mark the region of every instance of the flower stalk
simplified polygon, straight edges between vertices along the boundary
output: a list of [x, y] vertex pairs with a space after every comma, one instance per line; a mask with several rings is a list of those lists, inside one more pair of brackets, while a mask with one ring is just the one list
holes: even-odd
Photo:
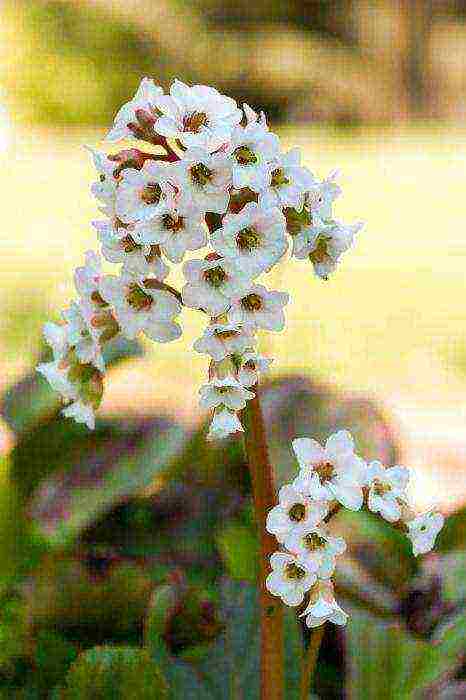
[[260, 542], [260, 569], [259, 576], [261, 628], [261, 700], [283, 700], [283, 607], [281, 601], [267, 590], [265, 583], [269, 570], [269, 558], [276, 548], [275, 538], [266, 531], [265, 524], [268, 511], [274, 504], [276, 499], [272, 468], [269, 460], [264, 422], [259, 397], [259, 388], [256, 386], [256, 397], [247, 403], [244, 413], [246, 450], [252, 484], [254, 507]]
[[321, 644], [325, 630], [325, 623], [319, 627], [317, 627], [312, 630], [309, 642], [303, 652], [301, 675], [301, 700], [309, 700], [313, 680]]

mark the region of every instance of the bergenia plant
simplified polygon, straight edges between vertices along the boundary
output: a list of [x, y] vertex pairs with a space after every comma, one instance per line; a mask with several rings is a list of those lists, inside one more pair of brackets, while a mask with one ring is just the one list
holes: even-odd
[[[290, 257], [302, 261], [319, 279], [328, 280], [361, 228], [361, 222], [347, 224], [333, 217], [333, 203], [341, 193], [336, 172], [321, 180], [302, 163], [299, 149], [283, 152], [278, 136], [270, 131], [265, 116], [204, 85], [189, 86], [175, 79], [168, 93], [145, 77], [133, 99], [119, 110], [106, 142], [130, 141], [118, 153], [91, 151], [98, 178], [91, 188], [100, 205], [101, 219], [94, 222], [104, 260], [120, 266], [116, 275], [103, 273], [100, 255], [90, 251], [74, 275], [78, 298], [64, 311], [62, 324], [47, 323], [43, 333], [53, 352], [53, 360], [37, 367], [66, 403], [63, 414], [92, 428], [104, 391], [103, 345], [120, 334], [131, 339], [144, 335], [156, 342], [168, 343], [182, 336], [179, 318], [184, 306], [201, 311], [206, 326], [192, 348], [209, 357], [208, 380], [199, 390], [200, 405], [212, 413], [208, 439], [220, 439], [244, 431], [261, 544], [262, 670], [262, 698], [282, 698], [282, 603], [294, 607], [306, 626], [323, 628], [325, 621], [345, 625], [348, 617], [334, 597], [332, 578], [337, 560], [347, 546], [333, 531], [331, 520], [341, 507], [356, 511], [365, 507], [407, 533], [416, 555], [431, 550], [444, 518], [435, 512], [416, 516], [407, 499], [408, 470], [398, 466], [387, 468], [378, 462], [367, 464], [356, 453], [351, 435], [345, 429], [329, 437], [324, 447], [308, 437], [296, 438], [292, 446], [301, 469], [292, 483], [280, 488], [277, 504], [259, 400], [258, 377], [272, 362], [257, 351], [257, 332], [283, 332], [289, 293], [268, 288], [266, 274]], [[167, 280], [174, 265], [181, 265], [186, 283], [177, 290]], [[318, 636], [309, 647], [308, 673], [317, 655]]]

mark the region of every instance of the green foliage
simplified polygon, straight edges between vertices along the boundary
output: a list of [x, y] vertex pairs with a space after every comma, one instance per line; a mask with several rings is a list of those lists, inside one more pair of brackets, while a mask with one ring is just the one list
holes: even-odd
[[464, 650], [464, 642], [466, 630], [466, 617], [464, 612], [453, 617], [443, 630], [439, 630], [438, 638], [431, 642], [414, 640], [397, 624], [389, 625], [377, 620], [361, 610], [353, 609], [347, 631], [349, 673], [348, 677], [349, 697], [382, 697], [388, 700], [409, 700], [417, 697], [421, 698], [435, 683], [456, 670], [461, 663]]
[[217, 535], [217, 543], [227, 570], [230, 576], [235, 579], [254, 583], [258, 580], [259, 566], [259, 545], [257, 535], [257, 529], [248, 510], [249, 517], [244, 515], [230, 522], [220, 529]]
[[131, 647], [119, 647], [103, 646], [94, 648], [81, 655], [69, 672], [62, 695], [62, 700], [163, 700], [168, 697], [167, 685], [158, 666], [151, 658], [147, 651]]
[[[160, 665], [169, 682], [171, 698], [181, 698], [205, 700], [221, 700], [225, 698], [246, 697], [251, 700], [259, 699], [260, 677], [260, 655], [258, 591], [255, 586], [225, 580], [221, 589], [220, 619], [224, 620], [224, 631], [198, 662], [181, 661], [170, 655], [164, 636], [165, 627], [163, 621], [168, 619], [176, 602], [176, 592], [168, 586], [160, 591], [160, 609], [155, 595], [153, 606], [163, 611], [161, 617], [153, 612], [148, 621], [146, 640], [151, 653]], [[302, 641], [294, 610], [286, 609], [285, 616], [285, 697], [291, 700], [299, 698], [299, 660], [301, 656]]]

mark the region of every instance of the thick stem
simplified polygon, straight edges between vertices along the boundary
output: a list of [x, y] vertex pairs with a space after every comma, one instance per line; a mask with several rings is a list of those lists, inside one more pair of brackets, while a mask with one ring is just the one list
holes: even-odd
[[244, 412], [246, 449], [252, 483], [254, 507], [260, 542], [260, 574], [261, 642], [261, 700], [283, 700], [283, 608], [280, 600], [268, 592], [265, 585], [265, 580], [269, 572], [269, 557], [278, 548], [275, 538], [267, 532], [265, 526], [267, 513], [275, 504], [276, 498], [272, 470], [268, 455], [264, 422], [260, 405], [258, 387], [256, 387], [256, 397], [248, 402]]
[[303, 652], [301, 675], [301, 700], [309, 700], [312, 682], [317, 661], [320, 647], [323, 637], [325, 629], [325, 623], [318, 627], [317, 627], [312, 630], [310, 640], [308, 645]]

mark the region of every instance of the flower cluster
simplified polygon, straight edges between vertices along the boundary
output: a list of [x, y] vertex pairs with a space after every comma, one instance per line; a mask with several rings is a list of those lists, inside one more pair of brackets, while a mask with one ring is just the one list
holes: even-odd
[[405, 532], [411, 541], [415, 555], [428, 552], [433, 548], [436, 537], [443, 525], [443, 516], [433, 511], [416, 516], [409, 505], [406, 491], [409, 479], [409, 470], [400, 466], [387, 468], [376, 460], [368, 464], [356, 454], [352, 437], [348, 431], [339, 431], [330, 436], [323, 447], [314, 439], [300, 438], [293, 440], [292, 446], [300, 467], [298, 475], [291, 484], [284, 485], [279, 491], [279, 503], [268, 513], [266, 526], [268, 531], [276, 537], [283, 549], [273, 554], [270, 559], [272, 570], [266, 581], [267, 589], [290, 606], [305, 605], [302, 615], [310, 628], [329, 621], [342, 626], [347, 622], [347, 615], [334, 599], [332, 576], [335, 570], [336, 558], [346, 550], [345, 540], [331, 535], [328, 523], [341, 506], [357, 512], [364, 506]]
[[[253, 396], [258, 376], [272, 361], [257, 353], [257, 331], [279, 332], [285, 327], [284, 308], [290, 299], [288, 293], [267, 288], [259, 278], [270, 271], [288, 252], [297, 259], [309, 260], [317, 277], [325, 279], [333, 272], [342, 254], [349, 249], [361, 224], [347, 225], [333, 218], [332, 205], [340, 193], [335, 172], [322, 181], [301, 164], [299, 149], [283, 152], [278, 137], [270, 131], [263, 113], [259, 115], [246, 104], [241, 110], [232, 99], [207, 86], [189, 86], [175, 79], [168, 93], [145, 77], [133, 99], [119, 110], [106, 141], [135, 140], [146, 143], [145, 151], [133, 146], [113, 154], [91, 151], [98, 178], [92, 187], [104, 218], [94, 222], [104, 259], [121, 267], [118, 275], [101, 274], [97, 257], [91, 254], [79, 275], [88, 285], [78, 289], [80, 298], [64, 316], [64, 326], [46, 326], [45, 335], [54, 352], [54, 362], [39, 368], [70, 405], [64, 412], [91, 425], [101, 396], [103, 365], [100, 346], [118, 332], [131, 339], [143, 334], [160, 343], [173, 341], [182, 334], [176, 319], [183, 305], [204, 312], [207, 326], [194, 344], [194, 350], [210, 357], [209, 380], [200, 390], [200, 404], [213, 412], [210, 437], [224, 437], [242, 429], [238, 413]], [[179, 292], [166, 282], [171, 266], [182, 263], [185, 283]], [[202, 250], [202, 257], [185, 260], [187, 255]]]

